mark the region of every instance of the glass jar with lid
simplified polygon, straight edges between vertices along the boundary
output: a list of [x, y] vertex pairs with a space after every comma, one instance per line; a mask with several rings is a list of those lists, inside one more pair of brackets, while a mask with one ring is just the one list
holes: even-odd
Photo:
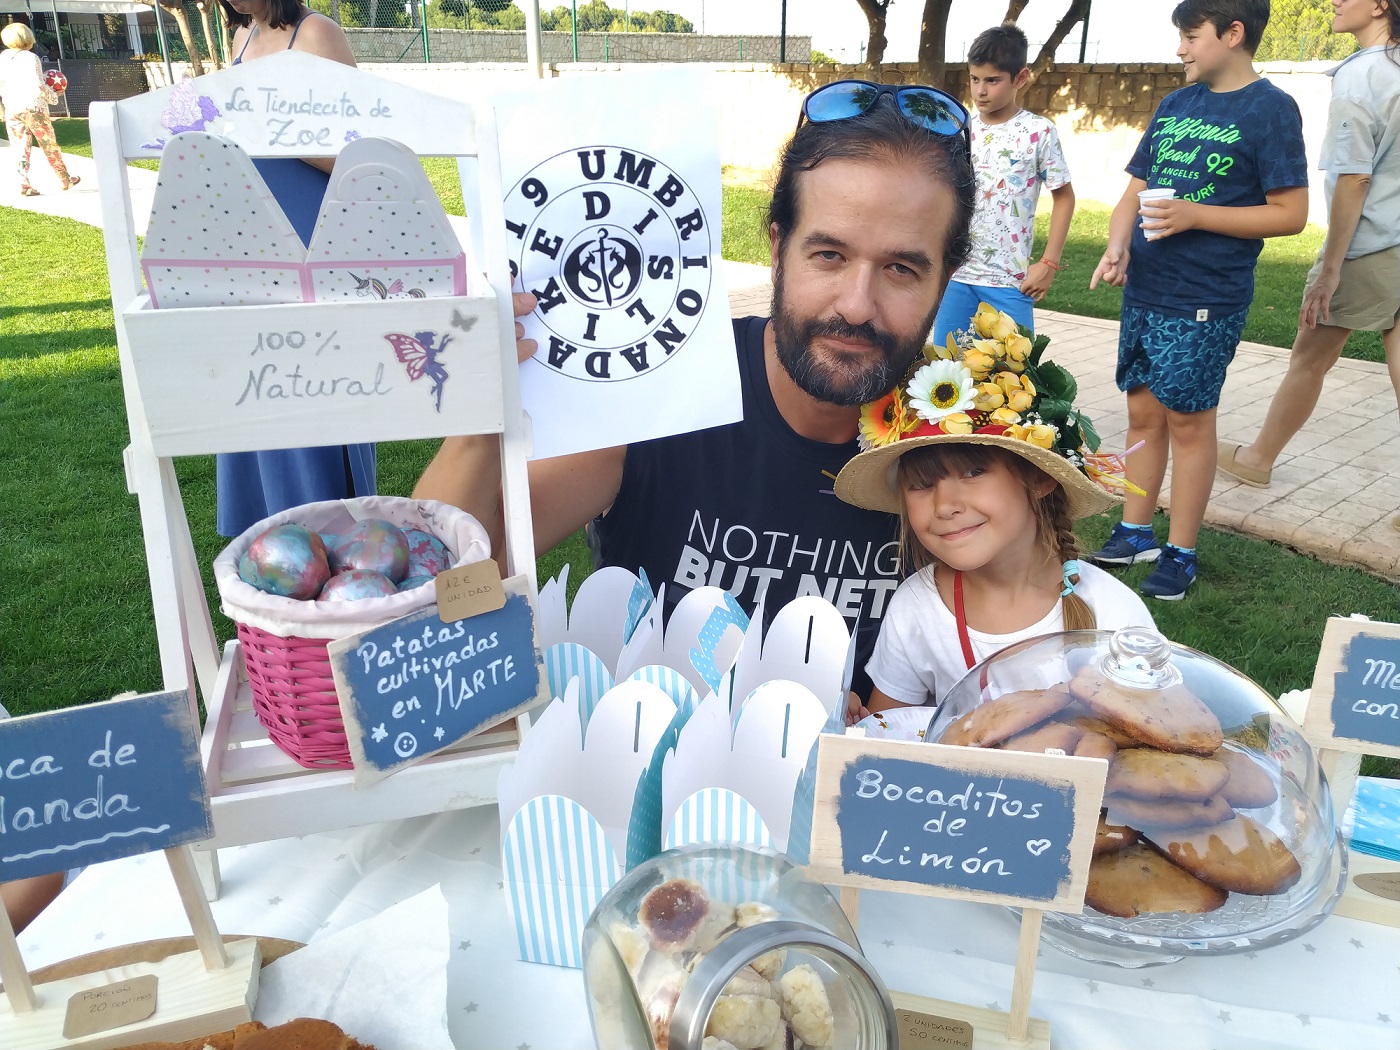
[[1044, 938], [1080, 958], [1134, 967], [1172, 961], [1191, 955], [1250, 951], [1291, 940], [1328, 916], [1346, 883], [1346, 846], [1337, 831], [1328, 784], [1298, 726], [1264, 689], [1228, 665], [1143, 627], [1116, 631], [1074, 631], [1032, 639], [1010, 646], [972, 669], [948, 694], [923, 736], [928, 741], [1029, 751], [1056, 751], [1110, 761], [1084, 913], [1045, 915]]
[[600, 901], [583, 933], [584, 974], [597, 1045], [612, 1050], [756, 1050], [797, 1046], [846, 1050], [893, 1050], [898, 1045], [895, 1013], [885, 986], [863, 955], [853, 929], [831, 892], [777, 852], [724, 845], [696, 846], [667, 851], [635, 867]]

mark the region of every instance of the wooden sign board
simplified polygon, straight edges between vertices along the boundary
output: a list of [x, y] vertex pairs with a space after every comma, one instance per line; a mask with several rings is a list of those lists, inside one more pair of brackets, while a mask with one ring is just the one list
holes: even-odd
[[213, 834], [195, 726], [187, 694], [183, 690], [103, 702], [0, 721], [0, 881], [14, 880], [200, 841]]
[[1335, 617], [1327, 621], [1304, 722], [1305, 737], [1316, 747], [1400, 759], [1400, 624]]
[[356, 787], [372, 783], [550, 699], [526, 578], [518, 575], [505, 581], [506, 601], [499, 609], [446, 624], [433, 606], [374, 629], [330, 643], [328, 649], [355, 770]]
[[1073, 913], [1081, 913], [1107, 767], [1101, 760], [989, 750], [828, 734], [820, 737], [810, 859], [811, 874], [825, 883]]
[[122, 312], [156, 455], [178, 456], [347, 442], [363, 438], [366, 414], [372, 415], [379, 440], [400, 440], [458, 434], [501, 433], [505, 420], [496, 302], [489, 296], [169, 309], [152, 309], [143, 295]]

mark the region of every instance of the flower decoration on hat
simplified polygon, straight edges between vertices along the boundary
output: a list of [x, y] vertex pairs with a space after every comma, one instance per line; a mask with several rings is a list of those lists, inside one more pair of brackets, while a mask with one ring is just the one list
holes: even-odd
[[1113, 492], [1140, 491], [1125, 479], [1123, 455], [1099, 454], [1100, 439], [1091, 420], [1074, 406], [1078, 383], [1066, 369], [1043, 357], [1050, 338], [1023, 330], [1012, 317], [986, 303], [980, 303], [968, 329], [950, 334], [944, 346], [927, 345], [895, 391], [862, 407], [859, 442], [864, 450], [884, 447], [908, 438], [944, 435], [975, 435], [1016, 440], [1058, 455], [1097, 484]]

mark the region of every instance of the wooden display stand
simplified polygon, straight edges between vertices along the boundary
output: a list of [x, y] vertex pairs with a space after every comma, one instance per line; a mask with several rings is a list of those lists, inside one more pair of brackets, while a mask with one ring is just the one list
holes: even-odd
[[[500, 440], [508, 575], [523, 574], [536, 589], [527, 477], [528, 423], [520, 404], [494, 111], [418, 91], [303, 52], [289, 51], [120, 102], [95, 102], [89, 118], [101, 192], [107, 257], [131, 444], [125, 454], [128, 488], [138, 496], [165, 689], [187, 689], [193, 706], [196, 681], [208, 712], [201, 745], [214, 821], [212, 848], [491, 803], [499, 769], [512, 758], [527, 718], [469, 740], [458, 752], [434, 757], [369, 789], [354, 791], [352, 772], [306, 770], [278, 751], [253, 717], [244, 662], [236, 640], [219, 654], [172, 457], [220, 452], [474, 434], [493, 434]], [[202, 112], [196, 128], [234, 141], [253, 157], [335, 157], [344, 144], [362, 135], [395, 138], [417, 154], [456, 156], [472, 237], [464, 244], [468, 295], [155, 310], [143, 288], [125, 161], [155, 155], [166, 137]], [[384, 397], [245, 397], [253, 362], [267, 362], [273, 345], [282, 348], [282, 375], [291, 369], [290, 347], [298, 347], [309, 374], [362, 377], [361, 391], [379, 373]], [[435, 412], [427, 383], [412, 384], [386, 343], [387, 333], [451, 335], [450, 380]], [[298, 102], [275, 113], [269, 98]], [[217, 894], [216, 864], [205, 889]]]
[[0, 754], [25, 767], [26, 775], [6, 780], [10, 818], [2, 857], [8, 878], [26, 878], [163, 848], [198, 948], [151, 962], [134, 962], [35, 985], [26, 970], [6, 910], [0, 906], [0, 974], [6, 994], [0, 1001], [0, 1045], [9, 1050], [103, 1050], [147, 1041], [191, 1039], [250, 1021], [258, 986], [260, 948], [257, 939], [222, 940], [196, 873], [189, 844], [208, 836], [211, 821], [198, 757], [196, 726], [183, 693], [169, 692], [87, 705], [0, 721]]
[[[854, 928], [858, 920], [858, 892], [861, 887], [1023, 908], [1009, 1013], [891, 991], [901, 1021], [901, 1046], [960, 1045], [981, 1050], [1050, 1047], [1050, 1023], [1028, 1015], [1044, 911], [1082, 912], [1094, 838], [1108, 765], [1104, 760], [869, 739], [849, 733], [845, 736], [825, 735], [820, 738], [809, 867], [814, 879], [841, 887], [840, 902]], [[961, 1026], [965, 1042], [948, 1036]], [[928, 1041], [936, 1028], [939, 1042]]]
[[[1361, 756], [1367, 754], [1400, 759], [1400, 624], [1335, 617], [1328, 619], [1303, 722], [1304, 736], [1317, 752], [1318, 760], [1329, 782], [1335, 814], [1340, 823], [1354, 795]], [[1334, 914], [1400, 928], [1400, 863], [1351, 850], [1349, 858], [1348, 883]]]

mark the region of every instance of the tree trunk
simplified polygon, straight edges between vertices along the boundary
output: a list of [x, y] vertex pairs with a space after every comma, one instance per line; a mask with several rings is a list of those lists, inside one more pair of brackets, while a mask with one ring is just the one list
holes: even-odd
[[1018, 20], [1020, 15], [1031, 0], [1009, 0], [1007, 10], [1001, 24], [1015, 24]]
[[1055, 53], [1072, 28], [1086, 17], [1092, 0], [1071, 0], [1069, 7], [1046, 40], [1031, 67], [1033, 76], [1038, 76], [1053, 65]]
[[877, 70], [881, 67], [888, 42], [886, 32], [887, 11], [890, 0], [856, 0], [866, 18], [869, 28], [868, 46], [865, 60], [872, 68]]
[[918, 56], [919, 74], [922, 81], [929, 86], [942, 87], [944, 77], [947, 25], [952, 0], [925, 0], [921, 28]]
[[179, 29], [181, 38], [189, 57], [194, 75], [199, 76], [204, 75], [205, 71], [199, 50], [195, 43], [187, 12], [182, 4], [174, 0], [167, 2], [162, 1], [161, 6], [173, 16]]
[[221, 69], [223, 64], [220, 59], [217, 42], [210, 15], [210, 0], [198, 5], [202, 28], [208, 48], [211, 64], [215, 70]]

